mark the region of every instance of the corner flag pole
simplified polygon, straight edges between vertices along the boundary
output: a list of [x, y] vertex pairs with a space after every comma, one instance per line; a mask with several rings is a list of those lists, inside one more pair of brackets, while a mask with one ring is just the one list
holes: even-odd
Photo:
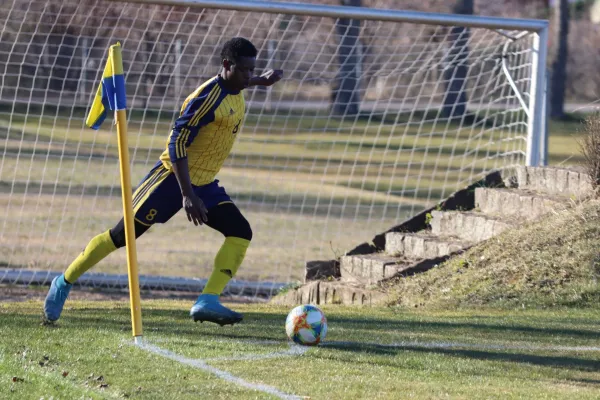
[[[120, 173], [122, 192], [122, 197], [126, 243], [128, 271], [132, 325], [134, 340], [137, 343], [141, 342], [142, 334], [142, 325], [138, 269], [137, 260], [136, 241], [134, 227], [129, 155], [127, 135], [127, 127], [126, 110], [117, 108], [115, 114], [118, 138], [118, 148], [120, 164]], [[111, 59], [114, 76], [123, 75], [123, 67], [120, 42], [110, 47], [110, 54], [109, 59]]]

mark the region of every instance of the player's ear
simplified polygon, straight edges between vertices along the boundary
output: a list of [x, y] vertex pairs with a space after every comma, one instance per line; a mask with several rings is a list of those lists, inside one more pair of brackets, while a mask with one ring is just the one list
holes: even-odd
[[222, 64], [225, 69], [229, 71], [230, 70], [232, 65], [231, 61], [227, 59], [223, 59]]

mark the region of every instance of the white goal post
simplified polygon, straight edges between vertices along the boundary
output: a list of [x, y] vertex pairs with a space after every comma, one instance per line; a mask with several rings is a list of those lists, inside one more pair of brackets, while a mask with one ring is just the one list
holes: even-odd
[[[0, 258], [0, 283], [46, 284], [75, 258], [91, 237], [113, 226], [121, 215], [116, 130], [107, 123], [99, 132], [84, 127], [85, 113], [93, 99], [109, 44], [122, 42], [127, 91], [132, 181], [136, 185], [156, 161], [183, 99], [201, 83], [218, 72], [221, 44], [232, 36], [246, 36], [258, 47], [257, 72], [271, 67], [284, 69], [284, 80], [272, 87], [246, 90], [247, 116], [241, 135], [218, 178], [251, 223], [255, 235], [245, 261], [230, 288], [232, 292], [267, 296], [285, 284], [302, 280], [306, 261], [335, 258], [495, 170], [521, 165], [540, 165], [547, 161], [545, 91], [548, 23], [540, 20], [512, 19], [292, 3], [231, 0], [165, 0], [147, 1], [9, 0], [0, 11]], [[156, 226], [139, 239], [138, 252], [142, 289], [199, 290], [210, 271], [222, 238], [211, 230], [194, 228], [180, 213], [166, 225]], [[125, 251], [117, 251], [99, 264], [81, 284], [100, 287], [126, 287]]]

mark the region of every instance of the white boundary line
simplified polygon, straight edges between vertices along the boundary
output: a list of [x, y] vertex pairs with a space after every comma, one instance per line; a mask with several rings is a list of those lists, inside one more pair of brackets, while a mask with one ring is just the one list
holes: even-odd
[[[271, 386], [249, 382], [233, 375], [228, 372], [209, 365], [206, 362], [260, 360], [290, 356], [299, 356], [308, 351], [308, 347], [291, 344], [289, 349], [262, 354], [251, 354], [233, 357], [222, 357], [202, 359], [193, 359], [185, 357], [151, 344], [146, 341], [142, 341], [135, 346], [152, 353], [204, 371], [215, 375], [224, 380], [252, 390], [259, 391], [287, 400], [299, 400], [304, 398], [299, 396], [285, 393]], [[496, 350], [556, 351], [585, 352], [600, 352], [600, 347], [592, 346], [559, 346], [525, 345], [482, 344], [472, 343], [446, 342], [427, 342], [405, 341], [388, 344], [342, 341], [323, 342], [320, 346], [325, 347], [333, 347], [337, 346], [348, 347], [359, 347], [371, 346], [382, 348], [400, 348], [449, 349]], [[273, 341], [247, 341], [256, 344], [282, 344], [285, 342]]]
[[260, 360], [282, 357], [289, 356], [298, 356], [304, 354], [308, 349], [308, 347], [301, 346], [297, 345], [290, 345], [290, 348], [288, 350], [272, 352], [263, 354], [250, 354], [242, 356], [232, 357], [221, 357], [204, 359], [203, 361], [211, 362], [220, 361], [229, 361]]
[[[199, 359], [205, 362], [234, 361], [248, 361], [269, 359], [288, 356], [298, 356], [304, 354], [310, 347], [302, 346], [289, 342], [278, 340], [234, 340], [237, 342], [246, 344], [271, 345], [283, 345], [287, 343], [290, 347], [286, 350], [269, 352], [267, 353], [240, 355], [242, 356], [223, 357], [205, 358]], [[151, 340], [155, 343], [168, 342], [168, 340], [159, 338]], [[231, 343], [233, 340], [214, 340], [218, 343]]]
[[[137, 344], [138, 347], [158, 355], [201, 370], [211, 373], [224, 380], [252, 390], [259, 391], [275, 396], [281, 399], [290, 400], [300, 400], [303, 398], [298, 396], [289, 394], [282, 392], [275, 388], [267, 385], [251, 383], [233, 375], [223, 370], [208, 365], [204, 360], [196, 359], [192, 359], [173, 353], [169, 351], [145, 342]], [[252, 359], [248, 356], [245, 360]], [[305, 351], [300, 352], [295, 354], [300, 354]], [[278, 352], [280, 357], [282, 352]], [[223, 358], [222, 360], [226, 360], [228, 358]], [[222, 359], [212, 359], [215, 360], [220, 360]]]
[[[229, 344], [233, 342], [238, 343], [253, 345], [284, 345], [291, 342], [284, 340], [269, 340], [243, 339], [211, 339], [209, 343], [227, 343]], [[169, 343], [178, 344], [171, 339], [163, 338], [153, 338], [152, 341], [154, 343]]]
[[343, 347], [359, 347], [372, 346], [382, 348], [406, 348], [410, 347], [432, 349], [455, 349], [460, 348], [478, 350], [517, 350], [540, 351], [560, 351], [583, 352], [600, 352], [600, 347], [592, 346], [548, 346], [526, 345], [513, 345], [491, 344], [458, 343], [454, 342], [399, 342], [387, 344], [360, 342], [333, 341], [322, 343], [321, 346], [328, 347], [342, 346]]

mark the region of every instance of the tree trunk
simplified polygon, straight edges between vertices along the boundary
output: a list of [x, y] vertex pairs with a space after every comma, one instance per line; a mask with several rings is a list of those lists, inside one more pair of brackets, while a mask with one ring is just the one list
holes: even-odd
[[158, 72], [156, 66], [158, 63], [156, 59], [156, 51], [157, 49], [156, 38], [152, 36], [149, 32], [145, 32], [143, 39], [144, 56], [144, 68], [142, 72], [142, 81], [145, 93], [142, 93], [146, 96], [142, 96], [143, 108], [147, 108], [153, 95], [153, 92]]
[[77, 37], [69, 32], [50, 34], [49, 42], [53, 44], [55, 51], [51, 56], [50, 89], [60, 92], [67, 90], [74, 90], [76, 87], [76, 80], [70, 79], [78, 73], [76, 69], [73, 61], [77, 47]]
[[565, 91], [567, 76], [568, 39], [569, 21], [569, 7], [568, 0], [558, 0], [555, 4], [552, 17], [552, 23], [554, 24], [552, 43], [556, 46], [553, 53], [550, 88], [550, 117], [558, 119], [565, 118], [564, 109]]
[[600, 0], [595, 0], [592, 5], [590, 9], [590, 19], [592, 23], [599, 24], [600, 22]]
[[[468, 99], [466, 92], [466, 82], [469, 68], [468, 63], [468, 53], [469, 55], [468, 43], [470, 32], [468, 27], [452, 27], [449, 35], [450, 47], [446, 55], [445, 66], [443, 73], [443, 78], [446, 85], [446, 91], [443, 102], [442, 113], [444, 117], [453, 119], [462, 117], [466, 112], [466, 108]], [[472, 15], [474, 12], [474, 0], [458, 0], [454, 9], [454, 13]]]
[[[341, 18], [336, 21], [336, 30], [339, 36], [338, 58], [340, 65], [340, 69], [332, 87], [332, 110], [333, 114], [341, 116], [350, 115], [357, 115], [359, 111], [360, 98], [358, 93], [360, 81], [359, 73], [360, 69], [360, 51], [359, 46], [360, 20]], [[341, 5], [361, 7], [361, 0], [341, 0]]]

